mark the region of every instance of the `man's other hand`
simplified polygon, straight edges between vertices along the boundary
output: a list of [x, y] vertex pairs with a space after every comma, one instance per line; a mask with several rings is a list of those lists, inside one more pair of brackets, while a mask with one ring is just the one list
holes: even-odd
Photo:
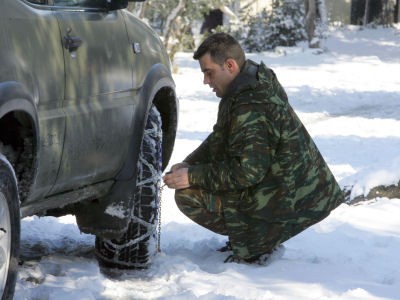
[[171, 168], [171, 172], [167, 173], [163, 178], [164, 183], [170, 188], [173, 189], [182, 189], [190, 187], [188, 175], [188, 170], [187, 163], [185, 167], [173, 168], [178, 165], [180, 165], [178, 164], [176, 165], [175, 165]]

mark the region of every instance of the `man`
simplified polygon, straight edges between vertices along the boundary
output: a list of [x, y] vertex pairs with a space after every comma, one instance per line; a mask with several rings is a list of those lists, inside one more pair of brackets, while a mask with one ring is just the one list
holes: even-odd
[[317, 148], [303, 125], [289, 104], [285, 91], [279, 83], [273, 71], [265, 66], [246, 59], [243, 50], [236, 40], [226, 33], [218, 33], [210, 36], [202, 43], [194, 54], [194, 59], [198, 60], [204, 76], [204, 84], [208, 84], [220, 99], [218, 118], [212, 132], [203, 143], [182, 162], [173, 166], [170, 173], [164, 176], [164, 181], [168, 187], [176, 189], [175, 200], [180, 210], [195, 222], [215, 232], [229, 237], [228, 247], [233, 251], [229, 261], [242, 262], [262, 262], [283, 242], [323, 219], [344, 200], [341, 190]]

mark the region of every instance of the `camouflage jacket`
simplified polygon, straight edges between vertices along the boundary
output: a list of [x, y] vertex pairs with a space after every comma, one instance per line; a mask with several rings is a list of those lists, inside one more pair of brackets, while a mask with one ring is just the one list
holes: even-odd
[[249, 257], [257, 253], [264, 226], [273, 223], [307, 224], [302, 228], [289, 232], [281, 242], [296, 234], [300, 231], [324, 218], [343, 201], [342, 191], [310, 136], [290, 105], [285, 92], [272, 70], [267, 68], [263, 63], [259, 65], [248, 59], [241, 72], [230, 85], [229, 92], [220, 101], [217, 121], [211, 134], [196, 150], [184, 160], [189, 163], [189, 181], [191, 185], [221, 195], [226, 224], [234, 251], [238, 256]]

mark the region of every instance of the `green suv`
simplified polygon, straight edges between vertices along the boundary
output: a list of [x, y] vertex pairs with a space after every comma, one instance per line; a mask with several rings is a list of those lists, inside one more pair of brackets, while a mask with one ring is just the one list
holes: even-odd
[[80, 231], [96, 235], [95, 252], [101, 267], [124, 268], [146, 268], [155, 250], [155, 243], [160, 175], [170, 159], [176, 135], [178, 104], [168, 56], [157, 34], [126, 10], [127, 0], [0, 0], [0, 298], [11, 299], [14, 291], [18, 265], [20, 218], [31, 215], [56, 215], [75, 214]]

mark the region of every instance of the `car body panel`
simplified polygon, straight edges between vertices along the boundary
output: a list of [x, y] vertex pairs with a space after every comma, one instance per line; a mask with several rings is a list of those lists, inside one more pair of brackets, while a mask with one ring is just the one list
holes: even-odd
[[170, 69], [171, 67], [169, 58], [159, 37], [149, 26], [139, 20], [126, 10], [125, 10], [120, 12], [122, 12], [126, 21], [127, 32], [130, 43], [134, 48], [134, 51], [141, 60], [135, 60], [132, 65], [133, 73], [133, 80], [136, 88], [142, 87], [151, 69], [155, 64], [160, 63], [164, 65], [170, 73], [168, 77], [172, 77]]
[[[153, 172], [137, 177], [138, 162], [145, 165], [151, 161], [154, 166], [161, 159], [159, 150], [162, 142], [162, 167], [165, 168], [171, 155], [177, 127], [178, 103], [168, 55], [156, 33], [126, 10], [128, 0], [0, 0], [0, 155], [7, 162], [15, 175], [18, 195], [11, 195], [6, 209], [12, 206], [14, 212], [10, 228], [19, 232], [19, 218], [35, 214], [56, 216], [74, 214], [81, 231], [93, 234], [98, 238], [128, 238], [127, 250], [140, 247], [140, 256], [148, 245], [141, 230], [132, 236], [127, 227], [144, 222], [154, 223], [157, 209], [157, 176]], [[148, 119], [157, 124], [157, 138], [143, 148], [142, 153], [147, 153], [149, 145], [158, 144], [148, 161], [138, 161], [149, 110], [160, 112], [160, 117]], [[16, 278], [18, 245], [5, 250], [10, 252], [9, 260], [15, 267], [2, 278], [8, 289], [0, 291], [0, 298], [12, 298]], [[137, 180], [145, 181], [149, 177], [156, 179], [147, 184], [148, 189], [142, 195], [136, 191]], [[143, 257], [135, 257], [136, 252], [129, 255], [132, 261], [143, 261]], [[7, 177], [3, 177], [0, 185], [7, 186]], [[148, 198], [151, 202], [133, 200]], [[134, 211], [142, 212], [133, 218]], [[136, 238], [141, 234], [145, 239]], [[20, 239], [15, 235], [15, 243]]]
[[134, 55], [126, 33], [125, 23], [120, 11], [115, 11], [107, 13], [100, 11], [96, 12], [78, 11], [66, 9], [59, 9], [55, 11], [59, 21], [62, 38], [72, 37], [81, 39], [82, 44], [74, 52], [64, 48], [64, 53], [66, 76], [66, 90], [63, 104], [66, 117], [66, 131], [63, 154], [56, 184], [52, 189], [52, 193], [69, 190], [77, 187], [77, 178], [80, 186], [112, 178], [121, 167], [127, 155], [127, 147], [132, 131], [131, 125], [135, 103], [136, 92], [133, 88], [131, 67]]
[[2, 10], [1, 15], [4, 11], [8, 14], [0, 18], [7, 18], [3, 28], [5, 30], [8, 44], [6, 48], [1, 48], [6, 54], [0, 54], [1, 63], [10, 72], [2, 72], [2, 81], [13, 81], [18, 82], [20, 87], [26, 91], [33, 102], [38, 120], [37, 136], [40, 137], [38, 144], [38, 153], [34, 185], [29, 199], [37, 199], [47, 194], [55, 181], [59, 167], [64, 139], [65, 121], [64, 114], [62, 110], [62, 101], [64, 93], [64, 84], [65, 80], [63, 52], [59, 45], [60, 35], [57, 19], [51, 11], [35, 9], [19, 1], [10, 1], [2, 0], [3, 5], [7, 6], [7, 10]]
[[[97, 234], [96, 228], [107, 228], [104, 209], [94, 210], [87, 204], [94, 200], [107, 206], [118, 202], [128, 213], [132, 208], [132, 197], [136, 183], [136, 169], [145, 122], [151, 105], [155, 104], [161, 113], [164, 133], [163, 144], [163, 169], [167, 164], [171, 154], [177, 126], [178, 105], [168, 55], [160, 39], [154, 31], [126, 10], [117, 9], [110, 11], [103, 8], [84, 8], [53, 5], [55, 1], [49, 0], [36, 4], [32, 0], [0, 0], [0, 96], [0, 119], [9, 112], [14, 124], [30, 132], [34, 147], [30, 166], [33, 176], [17, 172], [29, 189], [21, 199], [21, 211], [23, 216], [35, 214], [51, 214], [50, 210], [79, 214], [85, 205], [97, 220], [88, 230]], [[25, 145], [17, 140], [22, 140], [28, 135], [22, 134], [13, 141], [12, 146], [17, 147], [20, 155]], [[127, 213], [126, 218], [109, 230], [117, 233], [124, 229], [129, 217]], [[100, 1], [96, 2], [120, 8], [120, 2]], [[5, 132], [9, 129], [2, 127], [0, 131], [0, 146]]]

